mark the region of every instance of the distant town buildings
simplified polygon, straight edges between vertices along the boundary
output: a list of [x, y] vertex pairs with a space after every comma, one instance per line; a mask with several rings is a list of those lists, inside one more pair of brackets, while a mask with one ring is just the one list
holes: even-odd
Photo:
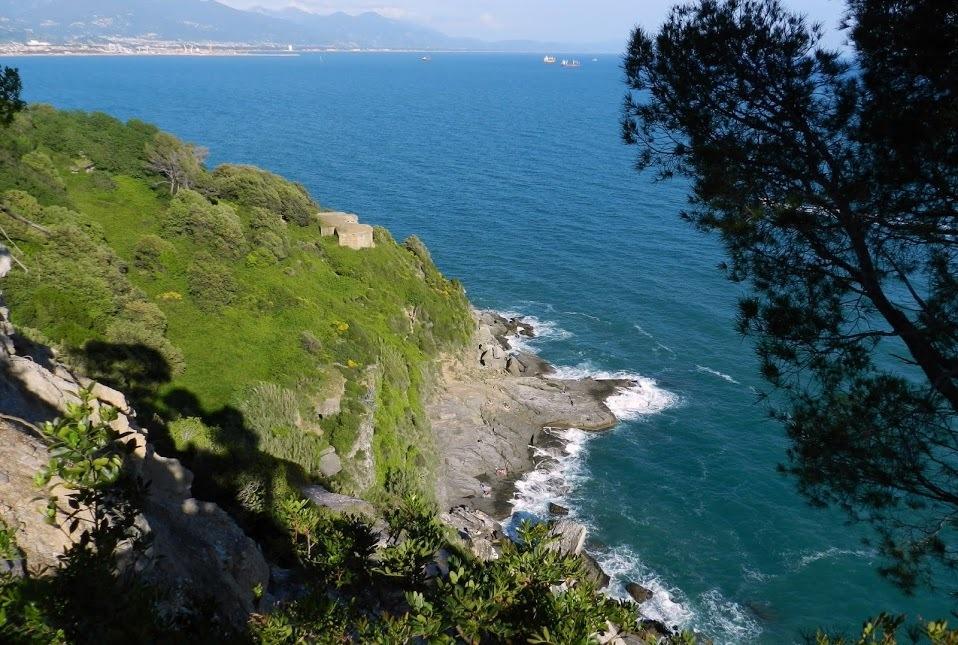
[[133, 38], [118, 38], [101, 41], [87, 42], [53, 43], [37, 40], [29, 40], [25, 42], [0, 42], [0, 56], [48, 55], [53, 56], [86, 55], [139, 56], [225, 56], [258, 55], [294, 55], [290, 46], [268, 46], [239, 43], [188, 42]]

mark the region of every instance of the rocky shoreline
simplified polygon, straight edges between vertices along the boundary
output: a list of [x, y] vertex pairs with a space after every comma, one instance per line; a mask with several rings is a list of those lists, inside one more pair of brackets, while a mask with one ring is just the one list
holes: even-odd
[[534, 328], [519, 318], [508, 319], [493, 312], [477, 312], [475, 340], [462, 355], [447, 357], [442, 363], [439, 389], [427, 409], [436, 439], [441, 460], [438, 472], [437, 497], [443, 510], [464, 504], [500, 520], [511, 514], [515, 483], [527, 473], [536, 469], [534, 448], [554, 445], [557, 439], [546, 430], [576, 428], [587, 431], [602, 431], [613, 427], [619, 422], [604, 401], [621, 389], [636, 385], [630, 380], [588, 378], [573, 380], [551, 378], [555, 368], [535, 355], [515, 349], [514, 339], [535, 336]]
[[[505, 537], [503, 522], [512, 514], [516, 483], [529, 473], [545, 466], [549, 459], [541, 456], [564, 449], [564, 443], [556, 431], [572, 428], [600, 433], [613, 427], [619, 422], [605, 400], [622, 390], [639, 384], [627, 379], [555, 379], [555, 369], [540, 357], [517, 348], [516, 339], [535, 337], [535, 328], [521, 318], [508, 318], [491, 311], [474, 311], [476, 330], [474, 341], [462, 355], [448, 357], [443, 361], [439, 386], [428, 409], [441, 460], [437, 475], [437, 497], [444, 512], [439, 517], [454, 530], [477, 558], [490, 559], [498, 557], [498, 545]], [[581, 558], [588, 574], [600, 588], [607, 588], [610, 578], [587, 550], [587, 528], [566, 517], [570, 510], [550, 500], [547, 507], [556, 540], [556, 548]], [[624, 589], [639, 606], [653, 598], [651, 591], [632, 581]], [[649, 634], [668, 635], [676, 628], [645, 619], [640, 626]]]

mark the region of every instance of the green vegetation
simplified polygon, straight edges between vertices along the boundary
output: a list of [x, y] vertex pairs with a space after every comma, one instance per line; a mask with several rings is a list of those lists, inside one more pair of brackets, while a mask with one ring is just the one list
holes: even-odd
[[[467, 340], [472, 325], [462, 287], [440, 276], [420, 243], [403, 248], [383, 230], [376, 230], [376, 248], [356, 253], [320, 236], [314, 217], [319, 208], [302, 187], [250, 166], [225, 166], [208, 173], [201, 165], [204, 152], [136, 121], [125, 125], [103, 114], [69, 113], [31, 105], [0, 133], [0, 224], [29, 272], [15, 271], [4, 284], [16, 325], [58, 347], [69, 361], [93, 377], [126, 391], [160, 441], [197, 470], [197, 490], [231, 508], [242, 506], [237, 496], [252, 474], [281, 471], [297, 482], [320, 477], [319, 454], [331, 444], [347, 462], [342, 473], [326, 484], [351, 493], [374, 493], [390, 470], [418, 473], [425, 483], [435, 459], [422, 401], [431, 379], [432, 361], [441, 351], [454, 349]], [[320, 418], [315, 410], [344, 381], [341, 412]], [[371, 457], [376, 472], [364, 473], [347, 456]], [[364, 445], [355, 445], [367, 425], [376, 428]]]

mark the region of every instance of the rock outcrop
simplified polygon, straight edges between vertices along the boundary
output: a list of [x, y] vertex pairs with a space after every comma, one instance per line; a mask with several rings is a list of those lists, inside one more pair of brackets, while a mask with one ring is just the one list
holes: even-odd
[[439, 387], [427, 409], [442, 461], [438, 470], [437, 496], [443, 509], [465, 503], [501, 519], [511, 513], [511, 500], [516, 479], [535, 468], [531, 446], [550, 441], [543, 428], [575, 428], [598, 431], [610, 428], [618, 421], [603, 401], [628, 382], [619, 380], [561, 380], [548, 377], [553, 368], [534, 355], [514, 351], [508, 339], [532, 333], [531, 328], [515, 319], [511, 321], [489, 312], [476, 313], [474, 343], [463, 356], [449, 357], [443, 362]]
[[34, 570], [57, 566], [57, 558], [77, 536], [68, 531], [61, 516], [59, 527], [47, 525], [37, 510], [44, 493], [33, 484], [33, 475], [47, 460], [47, 450], [36, 430], [38, 424], [59, 417], [68, 404], [78, 402], [80, 390], [89, 388], [94, 398], [95, 411], [107, 404], [120, 413], [112, 425], [120, 433], [130, 432], [136, 446], [130, 461], [135, 475], [149, 485], [149, 493], [136, 524], [151, 537], [149, 551], [135, 564], [138, 577], [168, 590], [170, 597], [179, 598], [184, 610], [195, 601], [212, 601], [223, 619], [236, 625], [244, 624], [254, 607], [254, 587], [269, 584], [269, 568], [258, 547], [225, 512], [215, 504], [195, 499], [191, 494], [192, 474], [177, 461], [157, 455], [136, 422], [135, 415], [122, 393], [75, 375], [58, 362], [49, 350], [30, 346], [15, 335], [7, 309], [0, 307], [0, 415], [0, 517], [15, 530], [28, 567]]
[[634, 582], [632, 583], [628, 583], [625, 587], [626, 592], [630, 595], [635, 602], [641, 604], [646, 602], [653, 597], [653, 592], [650, 590]]
[[556, 539], [549, 546], [565, 554], [577, 556], [581, 554], [585, 545], [587, 530], [585, 526], [567, 519], [563, 519], [553, 524], [550, 533]]
[[364, 515], [370, 518], [376, 518], [377, 514], [375, 509], [368, 501], [331, 492], [319, 485], [312, 485], [302, 489], [303, 495], [317, 506], [329, 509], [336, 512], [357, 515]]
[[485, 513], [481, 511], [471, 509], [465, 506], [459, 506], [446, 513], [440, 514], [440, 519], [446, 524], [454, 528], [458, 537], [472, 553], [477, 558], [485, 561], [497, 559], [501, 555], [498, 546], [502, 540], [507, 539], [503, 532], [501, 524]]

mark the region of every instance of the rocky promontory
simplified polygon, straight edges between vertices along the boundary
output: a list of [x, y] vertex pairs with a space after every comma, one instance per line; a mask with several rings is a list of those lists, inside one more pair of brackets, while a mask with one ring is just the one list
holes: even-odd
[[501, 518], [510, 514], [515, 481], [535, 468], [533, 448], [556, 440], [544, 430], [550, 428], [578, 428], [583, 430], [600, 431], [613, 427], [618, 421], [604, 401], [620, 388], [633, 385], [627, 380], [586, 378], [578, 380], [557, 379], [550, 365], [535, 355], [516, 349], [515, 338], [535, 336], [535, 328], [521, 319], [508, 319], [493, 312], [474, 312], [476, 327], [473, 343], [460, 355], [447, 357], [442, 361], [440, 385], [428, 408], [441, 460], [438, 475], [437, 496], [443, 509], [465, 505]]

